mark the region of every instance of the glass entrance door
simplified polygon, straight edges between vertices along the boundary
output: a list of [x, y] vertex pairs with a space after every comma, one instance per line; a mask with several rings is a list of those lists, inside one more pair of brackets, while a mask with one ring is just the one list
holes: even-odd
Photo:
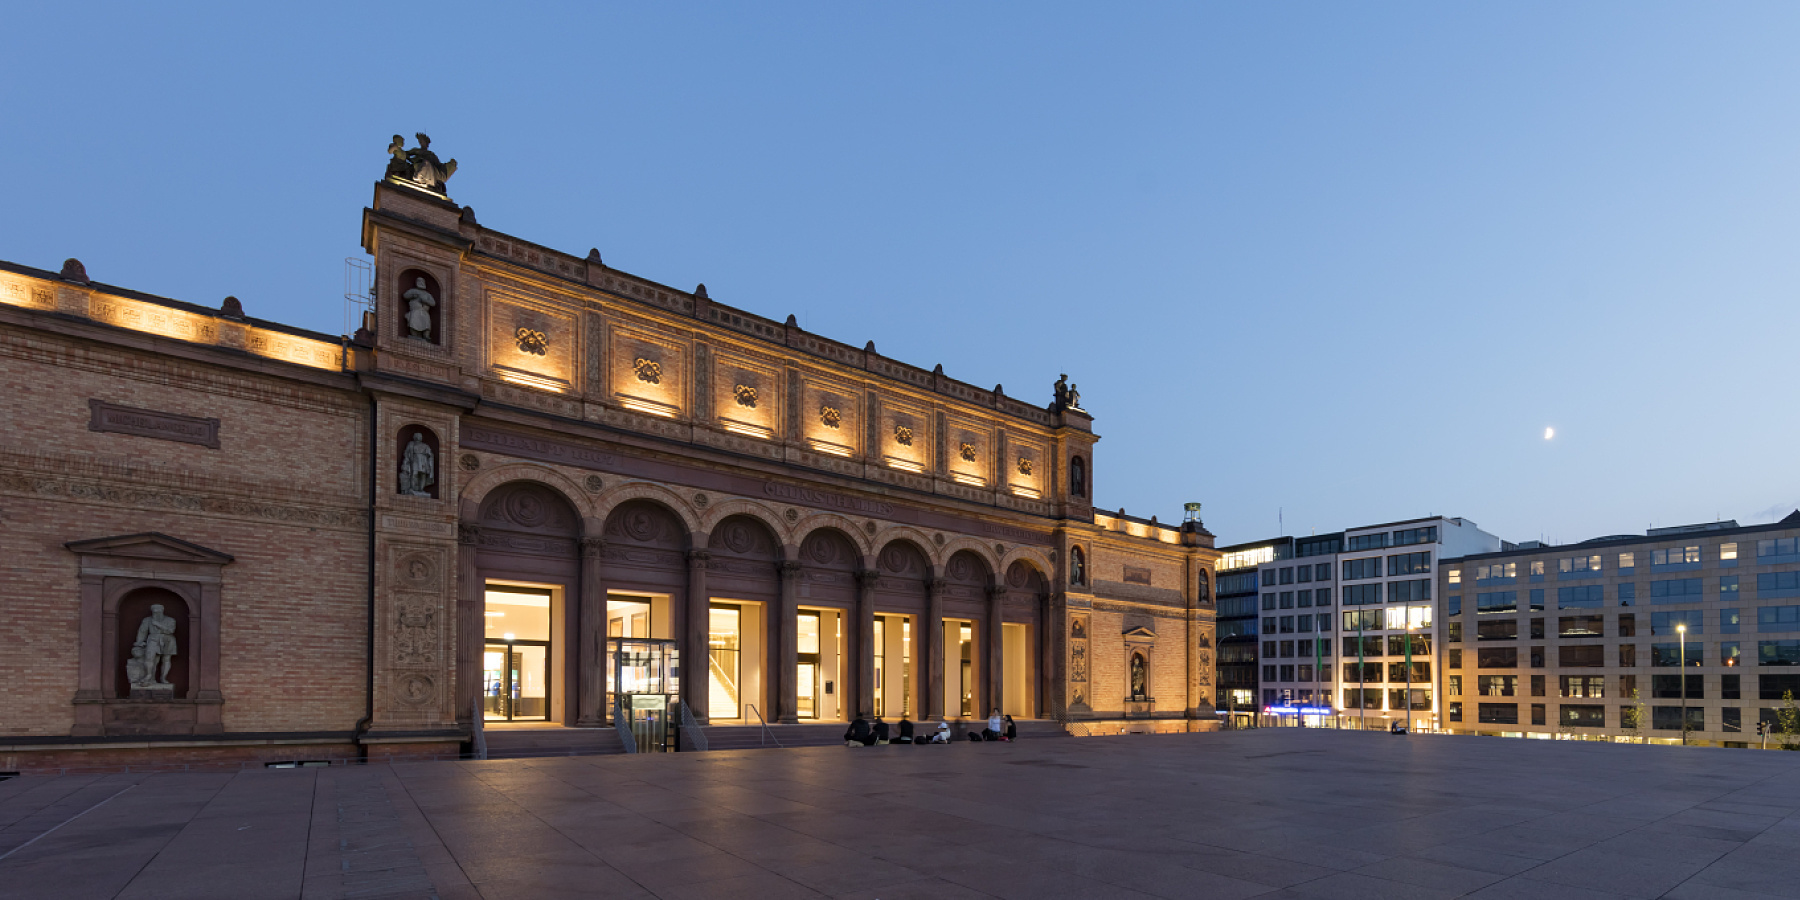
[[500, 644], [487, 644], [484, 649], [484, 717], [493, 720], [546, 720], [548, 713], [547, 674], [549, 670], [549, 647], [547, 642], [514, 641]]
[[801, 719], [815, 719], [819, 718], [820, 644], [821, 615], [817, 612], [802, 611], [798, 614], [797, 641], [797, 652], [798, 662], [796, 692], [796, 716]]

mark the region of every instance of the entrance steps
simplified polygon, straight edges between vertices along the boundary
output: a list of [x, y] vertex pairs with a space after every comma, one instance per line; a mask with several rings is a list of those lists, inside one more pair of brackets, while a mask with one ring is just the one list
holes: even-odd
[[[549, 725], [521, 727], [487, 727], [484, 733], [490, 759], [510, 759], [621, 754], [626, 752], [614, 727], [574, 728]], [[772, 725], [766, 735], [761, 725], [711, 725], [703, 727], [710, 751], [768, 749], [840, 745], [848, 725], [842, 722], [813, 724]], [[1070, 733], [1054, 720], [1015, 719], [1020, 740], [1070, 737]], [[964, 723], [953, 719], [951, 726], [954, 740], [966, 740]], [[967, 727], [978, 730], [985, 727], [985, 720], [969, 720]], [[917, 732], [922, 738], [931, 732], [922, 727]]]
[[[775, 749], [777, 740], [781, 748], [841, 745], [849, 723], [837, 722], [818, 724], [778, 725], [769, 726], [770, 739], [759, 725], [739, 726], [707, 726], [705, 730], [710, 750]], [[1054, 720], [1014, 719], [1020, 740], [1037, 740], [1047, 738], [1070, 737], [1070, 733]], [[967, 740], [963, 721], [953, 720], [951, 724], [953, 740]], [[978, 731], [985, 728], [986, 721], [968, 720], [967, 727]], [[916, 725], [915, 734], [920, 737], [928, 737], [930, 730]]]
[[498, 728], [490, 726], [483, 731], [490, 759], [523, 758], [617, 754], [625, 752], [616, 729], [610, 726], [597, 728], [575, 728], [556, 726]]

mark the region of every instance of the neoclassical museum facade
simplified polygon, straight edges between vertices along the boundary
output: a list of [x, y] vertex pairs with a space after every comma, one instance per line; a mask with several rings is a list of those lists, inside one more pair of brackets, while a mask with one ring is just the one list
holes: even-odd
[[838, 722], [861, 712], [916, 719], [983, 719], [991, 707], [1092, 732], [1212, 728], [1213, 538], [1196, 520], [1171, 525], [1095, 511], [1096, 434], [1075, 390], [1059, 381], [1048, 407], [977, 387], [748, 312], [604, 266], [598, 252], [572, 256], [487, 228], [443, 189], [455, 166], [395, 141], [394, 159], [362, 217], [362, 244], [372, 257], [370, 305], [355, 336], [330, 337], [249, 316], [233, 297], [215, 309], [94, 281], [75, 259], [56, 272], [0, 262], [0, 352], [8, 433], [0, 452], [0, 547], [7, 562], [8, 702], [0, 719], [0, 770], [119, 764], [447, 755], [468, 751], [474, 726], [604, 727], [627, 710], [635, 688], [654, 682], [703, 726]]

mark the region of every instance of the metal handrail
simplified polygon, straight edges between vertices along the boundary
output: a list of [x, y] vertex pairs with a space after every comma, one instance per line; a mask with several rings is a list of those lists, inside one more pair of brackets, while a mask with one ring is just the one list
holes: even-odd
[[682, 732], [690, 749], [701, 752], [709, 750], [708, 742], [703, 730], [699, 725], [685, 701], [678, 701], [680, 708]]
[[490, 757], [484, 731], [485, 714], [482, 697], [478, 696], [472, 699], [472, 724], [471, 757], [478, 760], [486, 760]]
[[638, 753], [635, 736], [631, 732], [626, 717], [622, 696], [615, 694], [614, 726], [626, 753]]
[[772, 741], [778, 749], [782, 747], [779, 740], [775, 738], [773, 733], [757, 708], [754, 704], [745, 704], [756, 716], [762, 729], [762, 734], [765, 740], [764, 745], [766, 748], [768, 742]]

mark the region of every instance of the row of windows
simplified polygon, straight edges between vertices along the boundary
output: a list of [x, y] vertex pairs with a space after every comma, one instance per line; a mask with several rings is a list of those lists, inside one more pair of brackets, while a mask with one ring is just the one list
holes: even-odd
[[1263, 682], [1315, 682], [1315, 667], [1311, 664], [1283, 664], [1281, 665], [1264, 665], [1262, 678]]
[[[1617, 554], [1616, 565], [1621, 572], [1634, 571], [1640, 555], [1647, 556], [1651, 569], [1699, 566], [1702, 562], [1702, 545], [1686, 545], [1647, 551], [1625, 551]], [[1783, 561], [1787, 558], [1800, 556], [1800, 537], [1757, 540], [1756, 547], [1759, 563]], [[1603, 554], [1585, 554], [1556, 560], [1559, 575], [1581, 576], [1603, 574]], [[1485, 580], [1517, 577], [1518, 562], [1479, 564], [1474, 571], [1476, 580]], [[1718, 560], [1721, 566], [1736, 566], [1739, 556], [1738, 542], [1726, 542], [1718, 545]], [[1545, 575], [1547, 560], [1534, 560], [1527, 563], [1529, 575], [1540, 578]], [[1461, 569], [1452, 569], [1447, 572], [1450, 584], [1461, 584]]]
[[1343, 631], [1429, 629], [1432, 624], [1432, 607], [1427, 605], [1393, 607], [1345, 611], [1343, 615]]
[[[1703, 578], [1657, 580], [1650, 583], [1650, 597], [1652, 604], [1696, 603], [1705, 601]], [[1581, 608], [1597, 608], [1605, 605], [1605, 588], [1602, 584], [1557, 587], [1557, 605], [1558, 609]], [[1761, 573], [1757, 577], [1757, 593], [1767, 597], [1800, 596], [1800, 571]], [[1477, 593], [1477, 609], [1484, 614], [1516, 611], [1519, 591], [1494, 591]], [[1719, 599], [1728, 602], [1740, 596], [1739, 576], [1720, 576], [1718, 587]], [[1625, 583], [1616, 586], [1618, 605], [1631, 607], [1637, 598], [1637, 584]], [[1532, 610], [1543, 610], [1547, 589], [1531, 589], [1528, 594]], [[1452, 615], [1461, 614], [1461, 595], [1452, 595], [1449, 599]]]
[[[1374, 636], [1347, 636], [1342, 638], [1342, 650], [1345, 657], [1360, 657], [1405, 656], [1408, 651], [1406, 640], [1410, 635], [1378, 635]], [[1412, 642], [1411, 653], [1414, 657], [1429, 657], [1431, 653], [1431, 635], [1414, 634], [1410, 636]]]
[[[1342, 666], [1342, 679], [1344, 683], [1401, 683], [1408, 682], [1408, 664], [1404, 662], [1344, 662]], [[1411, 676], [1410, 681], [1414, 683], [1430, 683], [1430, 661], [1414, 660], [1410, 667]]]
[[1418, 544], [1436, 543], [1438, 539], [1438, 529], [1435, 525], [1414, 528], [1352, 536], [1348, 538], [1346, 548], [1349, 552], [1390, 547], [1397, 547]]
[[1221, 596], [1225, 595], [1245, 593], [1253, 593], [1258, 590], [1258, 573], [1254, 571], [1219, 576], [1216, 581], [1216, 593]]
[[[1386, 602], [1392, 603], [1426, 601], [1431, 600], [1431, 579], [1418, 579], [1401, 582], [1385, 582]], [[1383, 583], [1366, 583], [1358, 585], [1348, 585], [1343, 588], [1344, 605], [1350, 606], [1379, 604], [1383, 602]]]
[[1311, 639], [1272, 641], [1262, 641], [1264, 659], [1283, 658], [1312, 658], [1316, 651], [1320, 658], [1329, 658], [1333, 653], [1330, 638], [1320, 638], [1316, 643]]
[[[1685, 708], [1681, 706], [1650, 706], [1649, 729], [1659, 731], [1679, 731], [1683, 729], [1683, 718], [1689, 731], [1705, 731], [1704, 708]], [[1590, 704], [1564, 704], [1559, 706], [1559, 724], [1566, 727], [1605, 728], [1608, 724], [1607, 706]], [[1477, 703], [1478, 722], [1485, 724], [1520, 724], [1518, 704], [1484, 703]], [[1721, 709], [1720, 732], [1742, 732], [1742, 708], [1726, 707]], [[1547, 724], [1546, 704], [1530, 704], [1530, 724], [1542, 726]], [[1446, 704], [1447, 718], [1453, 722], [1464, 722], [1463, 702], [1454, 701]], [[1617, 720], [1621, 726], [1628, 726], [1636, 714], [1631, 706], [1619, 709]], [[1780, 711], [1775, 708], [1761, 708], [1761, 721], [1775, 723]]]
[[[1690, 700], [1706, 700], [1706, 676], [1692, 675], [1651, 675], [1648, 699], [1677, 699], [1685, 695]], [[1562, 675], [1557, 680], [1558, 696], [1565, 698], [1604, 699], [1607, 695], [1607, 678], [1603, 676]], [[1523, 696], [1520, 675], [1480, 675], [1475, 678], [1476, 693], [1480, 696]], [[1779, 700], [1800, 685], [1800, 675], [1764, 675], [1757, 678], [1756, 692], [1759, 699]], [[1733, 700], [1742, 698], [1742, 679], [1739, 674], [1720, 675], [1718, 699]], [[1637, 675], [1621, 675], [1618, 696], [1623, 699], [1640, 698]], [[1524, 684], [1529, 686], [1530, 696], [1546, 697], [1547, 679], [1546, 675], [1530, 675]], [[1464, 676], [1448, 674], [1445, 687], [1448, 696], [1463, 696]]]
[[[1719, 666], [1734, 668], [1753, 663], [1762, 667], [1781, 667], [1800, 666], [1800, 639], [1757, 640], [1755, 659], [1748, 661], [1742, 656], [1742, 641], [1722, 641], [1717, 644]], [[1705, 666], [1708, 646], [1701, 640], [1649, 643], [1649, 666], [1654, 667]], [[1555, 646], [1559, 668], [1602, 667], [1606, 665], [1606, 646], [1598, 644], [1563, 644]], [[1519, 647], [1477, 647], [1477, 664], [1479, 668], [1518, 668]], [[1617, 666], [1629, 668], [1637, 665], [1637, 644], [1617, 644]], [[1541, 646], [1528, 647], [1529, 666], [1533, 668], [1546, 668], [1546, 648]], [[1452, 648], [1447, 651], [1449, 669], [1463, 668], [1461, 648]], [[1450, 639], [1454, 644], [1460, 636]]]
[[1332, 601], [1330, 587], [1295, 591], [1269, 592], [1262, 594], [1262, 610], [1278, 609], [1307, 608], [1314, 606], [1330, 606]]
[[1272, 586], [1279, 584], [1307, 583], [1314, 581], [1330, 581], [1331, 568], [1329, 563], [1320, 563], [1315, 565], [1305, 565], [1262, 570], [1262, 581], [1264, 586]]
[[1316, 630], [1322, 632], [1330, 631], [1330, 614], [1323, 613], [1314, 615], [1263, 617], [1263, 634], [1288, 633], [1310, 633]]
[[[1651, 635], [1677, 635], [1685, 625], [1687, 635], [1701, 635], [1705, 633], [1708, 610], [1693, 609], [1651, 612]], [[1757, 607], [1757, 632], [1762, 633], [1800, 632], [1800, 605]], [[1718, 634], [1735, 634], [1741, 631], [1741, 609], [1736, 607], [1721, 607], [1716, 610]], [[1516, 635], [1516, 620], [1478, 621], [1480, 640], [1497, 639], [1509, 629]], [[1569, 625], [1603, 621], [1603, 615], [1560, 617], [1559, 636], [1566, 637], [1575, 634], [1602, 634], [1598, 631], [1570, 631]], [[1631, 613], [1620, 613], [1618, 636], [1634, 636], [1636, 616]], [[1481, 608], [1481, 612], [1513, 612], [1511, 608], [1503, 608], [1507, 600], [1494, 601], [1495, 609]], [[1462, 622], [1451, 621], [1452, 641], [1460, 640]], [[1534, 619], [1534, 637], [1543, 637], [1542, 619]], [[1561, 602], [1559, 597], [1559, 609], [1584, 606], [1590, 604]], [[1534, 599], [1530, 611], [1543, 611], [1542, 605]], [[1451, 604], [1451, 615], [1460, 614], [1460, 603]]]

